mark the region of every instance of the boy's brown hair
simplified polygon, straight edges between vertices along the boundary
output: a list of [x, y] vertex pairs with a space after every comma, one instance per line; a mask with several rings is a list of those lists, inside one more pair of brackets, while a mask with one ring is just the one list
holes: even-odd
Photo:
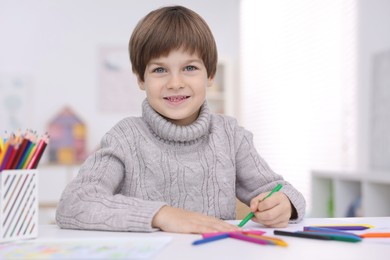
[[182, 48], [192, 54], [195, 53], [202, 59], [207, 70], [207, 74], [209, 78], [215, 76], [217, 64], [217, 49], [215, 41], [211, 31], [207, 24], [202, 17], [190, 9], [180, 6], [171, 6], [169, 7], [163, 7], [153, 11], [146, 15], [136, 26], [131, 36], [129, 43], [129, 54], [133, 72], [138, 76], [141, 81], [144, 81], [144, 75], [147, 64], [152, 59], [168, 55], [170, 51]]

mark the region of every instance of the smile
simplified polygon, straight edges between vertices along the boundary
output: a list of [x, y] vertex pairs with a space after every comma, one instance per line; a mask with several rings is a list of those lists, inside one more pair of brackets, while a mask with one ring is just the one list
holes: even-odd
[[187, 96], [181, 95], [179, 96], [174, 96], [164, 97], [164, 99], [169, 101], [172, 102], [179, 102], [184, 100], [190, 97], [191, 96]]

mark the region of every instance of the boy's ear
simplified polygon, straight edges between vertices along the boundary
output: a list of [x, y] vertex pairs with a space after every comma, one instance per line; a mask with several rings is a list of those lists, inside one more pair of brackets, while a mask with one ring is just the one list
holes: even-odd
[[208, 87], [211, 87], [214, 83], [215, 75], [211, 76], [208, 78]]
[[137, 74], [137, 81], [138, 85], [141, 90], [145, 90], [144, 84], [144, 80], [143, 82]]

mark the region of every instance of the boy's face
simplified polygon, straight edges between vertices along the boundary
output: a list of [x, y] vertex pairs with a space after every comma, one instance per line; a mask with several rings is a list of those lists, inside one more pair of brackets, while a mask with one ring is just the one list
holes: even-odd
[[180, 125], [188, 125], [192, 123], [197, 119], [201, 105], [205, 102], [206, 88], [213, 84], [213, 78], [208, 78], [206, 68], [202, 60], [196, 54], [190, 54], [180, 49], [171, 51], [168, 56], [153, 59], [147, 64], [144, 76], [144, 82], [138, 81], [139, 87], [146, 91], [146, 95], [150, 105], [160, 114], [173, 123]]

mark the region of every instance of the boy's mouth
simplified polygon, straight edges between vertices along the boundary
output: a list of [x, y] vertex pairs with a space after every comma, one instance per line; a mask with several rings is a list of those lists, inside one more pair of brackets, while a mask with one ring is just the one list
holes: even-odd
[[179, 102], [184, 100], [190, 97], [191, 96], [180, 95], [176, 95], [178, 96], [172, 96], [164, 97], [164, 99], [169, 101], [172, 102]]

